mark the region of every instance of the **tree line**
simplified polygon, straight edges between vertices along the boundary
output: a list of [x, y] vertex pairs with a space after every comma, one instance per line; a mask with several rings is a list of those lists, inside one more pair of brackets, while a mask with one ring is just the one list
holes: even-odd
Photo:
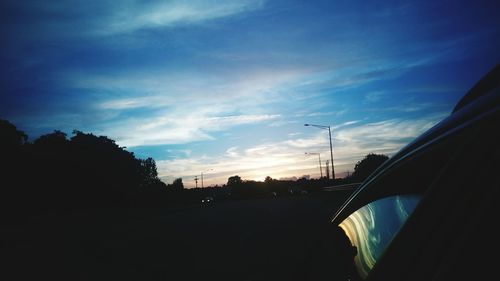
[[66, 133], [57, 130], [39, 137], [32, 142], [28, 142], [28, 136], [8, 121], [0, 119], [0, 169], [1, 177], [0, 200], [1, 208], [10, 212], [29, 212], [35, 210], [60, 210], [111, 207], [120, 206], [164, 206], [170, 204], [198, 203], [205, 196], [215, 196], [219, 199], [234, 199], [257, 198], [298, 194], [303, 190], [313, 192], [328, 186], [362, 181], [389, 157], [384, 155], [370, 154], [356, 164], [351, 176], [333, 181], [326, 178], [316, 179], [300, 178], [296, 180], [278, 180], [267, 177], [263, 182], [243, 180], [237, 175], [228, 178], [227, 184], [203, 189], [184, 189], [182, 178], [178, 178], [171, 184], [166, 184], [159, 179], [156, 164], [154, 158], [140, 159], [123, 147], [118, 146], [115, 141], [105, 136], [97, 136], [91, 133], [74, 130], [69, 138]]
[[324, 187], [355, 183], [361, 183], [372, 173], [390, 157], [381, 154], [370, 153], [355, 164], [353, 173], [346, 177], [333, 180], [324, 177], [317, 179], [311, 179], [307, 177], [302, 177], [296, 180], [290, 180], [274, 179], [269, 176], [266, 177], [264, 181], [243, 180], [239, 175], [229, 177], [227, 183], [223, 187], [227, 189], [233, 199], [258, 198], [274, 196], [281, 196], [298, 195], [306, 193], [320, 191]]
[[[2, 207], [13, 210], [47, 209], [67, 209], [121, 205], [130, 205], [136, 203], [137, 198], [145, 197], [159, 190], [166, 190], [168, 186], [159, 179], [155, 162], [153, 158], [142, 159], [136, 158], [134, 154], [117, 145], [115, 141], [105, 136], [100, 136], [75, 130], [69, 139], [66, 133], [56, 130], [51, 133], [40, 136], [32, 142], [28, 142], [28, 136], [6, 120], [0, 120], [1, 185], [0, 194]], [[179, 182], [171, 188], [179, 188]]]

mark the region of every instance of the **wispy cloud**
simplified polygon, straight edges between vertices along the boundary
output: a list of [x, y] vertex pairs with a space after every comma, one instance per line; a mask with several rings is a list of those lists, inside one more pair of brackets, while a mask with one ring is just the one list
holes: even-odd
[[237, 1], [219, 0], [208, 1], [196, 0], [189, 1], [155, 1], [140, 5], [135, 5], [122, 10], [117, 2], [115, 13], [105, 24], [104, 28], [96, 31], [96, 33], [105, 35], [109, 34], [118, 33], [129, 32], [141, 29], [165, 27], [170, 27], [201, 23], [211, 20], [227, 17], [258, 9], [263, 6], [264, 1], [236, 0]]
[[32, 17], [30, 21], [26, 21], [22, 24], [37, 24], [36, 28], [43, 34], [33, 34], [34, 38], [40, 35], [53, 38], [55, 36], [61, 37], [98, 36], [105, 36], [125, 34], [140, 30], [164, 28], [173, 28], [197, 24], [202, 24], [210, 21], [242, 14], [260, 9], [264, 6], [266, 0], [196, 0], [184, 1], [180, 0], [164, 1], [159, 0], [145, 1], [136, 1], [132, 0], [114, 1], [107, 0], [95, 1], [91, 0], [85, 1], [85, 5], [81, 5], [80, 1], [63, 1], [53, 2], [23, 1], [22, 9]]
[[270, 76], [270, 70], [257, 70], [223, 78], [216, 77], [212, 74], [159, 72], [147, 75], [135, 73], [118, 73], [107, 75], [95, 75], [78, 72], [69, 72], [55, 78], [68, 88], [95, 94], [95, 99], [88, 101], [95, 112], [116, 112], [116, 118], [99, 121], [99, 131], [117, 140], [120, 145], [130, 147], [142, 145], [172, 144], [216, 139], [210, 132], [223, 131], [231, 127], [272, 120], [271, 126], [277, 126], [284, 122], [297, 122], [292, 120], [285, 121], [272, 104], [287, 99], [280, 95], [280, 86], [300, 77], [301, 69], [291, 70], [275, 71]]
[[342, 158], [360, 157], [372, 152], [377, 153], [392, 154], [419, 135], [433, 126], [446, 116], [443, 114], [437, 114], [413, 120], [391, 119], [378, 122], [365, 124], [358, 126], [349, 127], [337, 130], [334, 136], [334, 142], [337, 149], [337, 155]]
[[145, 118], [138, 120], [131, 118], [110, 125], [106, 130], [110, 136], [115, 136], [117, 141], [120, 145], [128, 147], [169, 144], [178, 144], [199, 141], [213, 140], [217, 138], [212, 132], [222, 131], [234, 126], [256, 123], [276, 118], [278, 115], [245, 115], [225, 116], [207, 117], [203, 112], [189, 115], [184, 115], [184, 118], [180, 119], [174, 115], [166, 113], [166, 117], [149, 118]]
[[238, 147], [236, 146], [232, 147], [231, 147], [226, 150], [226, 155], [229, 157], [233, 157], [231, 158], [237, 157], [239, 156], [238, 149]]
[[324, 146], [328, 144], [325, 142], [326, 138], [324, 133], [319, 133], [321, 134], [317, 134], [313, 137], [305, 138], [301, 138], [290, 140], [288, 140], [284, 143], [288, 146], [291, 147], [304, 149], [312, 147], [317, 147], [321, 145], [323, 145]]
[[334, 111], [324, 112], [316, 112], [307, 114], [307, 117], [311, 117], [326, 116], [340, 116], [346, 113], [347, 111], [347, 109], [343, 109], [345, 110]]
[[348, 121], [344, 122], [339, 125], [331, 127], [332, 130], [336, 130], [343, 127], [352, 125], [360, 122], [360, 120], [351, 120], [353, 121]]
[[150, 68], [124, 72], [118, 70], [108, 73], [92, 73], [66, 69], [60, 73], [54, 73], [53, 81], [69, 88], [83, 90], [100, 94], [99, 106], [106, 109], [124, 109], [142, 107], [153, 107], [166, 106], [176, 103], [206, 100], [214, 100], [218, 102], [222, 99], [231, 101], [238, 100], [237, 104], [241, 104], [250, 99], [252, 103], [268, 103], [275, 99], [287, 99], [283, 95], [282, 88], [301, 80], [305, 76], [309, 74], [311, 70], [300, 66], [292, 66], [286, 69], [267, 67], [249, 69], [245, 66], [234, 67], [232, 72], [202, 72], [192, 69], [181, 71], [174, 69], [165, 69], [155, 70]]
[[[212, 132], [223, 131], [231, 127], [265, 121], [271, 121], [267, 126], [278, 127], [301, 122], [300, 116], [290, 118], [281, 114], [288, 108], [306, 103], [312, 110], [314, 103], [325, 104], [322, 99], [316, 99], [315, 95], [303, 94], [300, 90], [305, 80], [310, 87], [321, 85], [331, 72], [320, 71], [309, 67], [296, 66], [289, 69], [275, 68], [261, 68], [239, 69], [233, 73], [203, 73], [196, 71], [177, 72], [169, 69], [148, 71], [143, 72], [139, 70], [101, 74], [86, 73], [79, 71], [67, 71], [63, 74], [55, 75], [54, 79], [69, 88], [96, 94], [96, 100], [89, 100], [96, 112], [118, 112], [120, 120], [101, 120], [99, 127], [100, 132], [113, 138], [121, 145], [129, 147], [147, 145], [176, 144], [217, 139]], [[334, 111], [319, 111], [312, 113], [303, 113], [308, 117], [341, 116], [347, 113], [346, 108]], [[385, 71], [368, 71], [370, 79], [384, 79]], [[311, 140], [296, 139], [289, 144], [299, 147], [307, 147]], [[334, 76], [338, 77], [354, 75], [349, 71], [344, 73], [340, 68]], [[150, 112], [148, 114], [136, 114], [137, 110]], [[335, 101], [335, 96], [330, 94], [327, 99]], [[279, 103], [279, 108], [272, 106]], [[353, 125], [346, 123], [341, 126]], [[355, 74], [359, 76], [368, 76], [361, 74]]]
[[[160, 161], [160, 174], [167, 182], [177, 177], [184, 177], [189, 181], [197, 175], [198, 171], [210, 166], [215, 171], [204, 180], [208, 184], [222, 184], [226, 182], [228, 177], [238, 173], [243, 179], [262, 180], [268, 175], [274, 178], [299, 176], [309, 174], [314, 177], [319, 176], [319, 169], [317, 159], [313, 160], [303, 154], [307, 152], [313, 152], [320, 153], [323, 161], [329, 160], [329, 153], [328, 132], [320, 131], [309, 137], [302, 137], [279, 142], [263, 144], [246, 148], [242, 148], [234, 146], [227, 149], [225, 154], [208, 158], [206, 156], [197, 158], [168, 160]], [[336, 129], [333, 137], [334, 159], [336, 171], [339, 175], [352, 170], [355, 163], [360, 160], [369, 153], [376, 153], [385, 154], [390, 156], [396, 152], [416, 137], [440, 121], [445, 116], [439, 115], [435, 115], [415, 120], [409, 120], [391, 119], [378, 122], [361, 124], [357, 122], [346, 122], [345, 126], [341, 126]], [[186, 186], [192, 186], [193, 183], [188, 182]]]
[[370, 92], [366, 94], [365, 95], [365, 100], [368, 102], [376, 102], [380, 100], [384, 94], [384, 92], [382, 91], [372, 91], [374, 92]]
[[281, 120], [277, 120], [269, 124], [268, 126], [273, 127], [279, 127], [291, 124], [296, 124], [300, 121], [296, 120], [291, 120], [279, 119]]

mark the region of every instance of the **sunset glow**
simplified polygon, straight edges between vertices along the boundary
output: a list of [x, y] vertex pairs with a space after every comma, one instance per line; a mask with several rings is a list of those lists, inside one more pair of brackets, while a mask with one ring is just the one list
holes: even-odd
[[182, 1], [109, 1], [105, 0], [76, 5], [76, 1], [49, 2], [31, 1], [2, 1], [0, 8], [1, 37], [0, 56], [0, 118], [9, 120], [33, 139], [58, 129], [70, 135], [75, 130], [108, 136], [140, 158], [154, 157], [160, 177], [166, 184], [182, 177], [186, 187], [195, 187], [194, 179], [207, 169], [214, 169], [204, 175], [205, 186], [226, 183], [229, 176], [238, 175], [247, 180], [263, 180], [267, 176], [278, 179], [304, 176], [319, 177], [319, 165], [316, 157], [304, 157], [305, 152], [320, 152], [324, 168], [330, 154], [328, 131], [303, 126], [306, 122], [331, 126], [335, 171], [337, 178], [352, 172], [355, 163], [369, 153], [392, 155], [415, 137], [447, 116], [455, 104], [480, 76], [499, 61], [500, 33], [497, 3], [491, 2], [461, 1], [460, 8], [455, 1], [392, 1], [380, 3], [361, 1], [253, 1], [246, 0]]

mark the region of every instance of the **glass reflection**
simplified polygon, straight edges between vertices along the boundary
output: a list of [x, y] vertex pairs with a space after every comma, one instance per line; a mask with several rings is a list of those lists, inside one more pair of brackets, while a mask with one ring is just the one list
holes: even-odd
[[375, 201], [359, 209], [347, 218], [339, 225], [345, 232], [353, 246], [357, 247], [357, 254], [354, 259], [359, 275], [364, 279], [372, 268], [387, 246], [413, 211], [422, 197], [419, 195], [405, 195], [403, 196], [395, 196], [389, 197]]

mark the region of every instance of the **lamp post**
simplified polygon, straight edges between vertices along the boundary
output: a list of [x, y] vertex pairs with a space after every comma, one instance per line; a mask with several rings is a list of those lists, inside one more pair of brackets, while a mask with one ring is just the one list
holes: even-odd
[[313, 153], [305, 152], [306, 155], [318, 155], [319, 159], [319, 164], [320, 174], [320, 178], [323, 178], [322, 170], [321, 161], [320, 153]]
[[335, 177], [333, 160], [333, 150], [332, 145], [331, 130], [330, 126], [321, 125], [311, 124], [304, 124], [304, 126], [309, 126], [316, 127], [322, 129], [328, 130], [329, 134], [330, 148], [330, 152], [331, 160], [332, 178], [334, 181]]
[[201, 174], [201, 187], [203, 188], [204, 187], [203, 182], [203, 173], [209, 171], [214, 170], [212, 169], [207, 169], [209, 170], [202, 171]]

